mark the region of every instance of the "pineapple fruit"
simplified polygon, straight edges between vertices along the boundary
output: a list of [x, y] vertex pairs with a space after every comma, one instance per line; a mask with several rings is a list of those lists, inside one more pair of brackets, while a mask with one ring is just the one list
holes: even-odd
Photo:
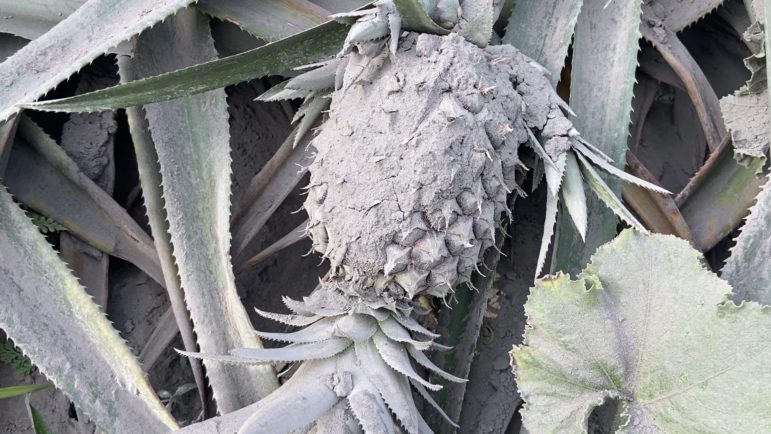
[[[282, 349], [234, 349], [230, 355], [185, 354], [233, 363], [303, 362], [284, 385], [265, 399], [240, 430], [244, 433], [274, 433], [301, 430], [316, 432], [431, 433], [413, 400], [412, 388], [449, 421], [429, 393], [442, 387], [428, 382], [415, 367], [421, 367], [455, 383], [465, 381], [441, 370], [423, 352], [448, 349], [434, 341], [440, 337], [422, 326], [412, 315], [421, 310], [416, 298], [423, 295], [447, 298], [458, 284], [468, 283], [484, 252], [493, 246], [502, 219], [508, 215], [508, 193], [520, 192], [516, 175], [527, 169], [518, 158], [521, 146], [531, 146], [542, 160], [551, 199], [583, 193], [580, 174], [623, 218], [636, 223], [596, 173], [595, 166], [650, 188], [657, 188], [618, 171], [603, 154], [581, 139], [563, 112], [570, 110], [553, 90], [544, 69], [510, 45], [479, 47], [453, 32], [447, 36], [411, 33], [399, 39], [401, 23], [392, 2], [382, 1], [353, 26], [341, 55], [271, 89], [261, 99], [306, 98], [298, 113], [299, 137], [309, 132], [311, 126], [328, 108], [328, 114], [311, 144], [316, 152], [305, 207], [309, 216], [308, 231], [315, 249], [331, 262], [331, 270], [316, 290], [302, 301], [283, 299], [293, 314], [258, 313], [267, 318], [301, 328], [293, 333], [257, 333], [262, 338], [290, 344]], [[567, 207], [579, 227], [583, 219], [570, 196]], [[445, 25], [455, 15], [444, 13]]]

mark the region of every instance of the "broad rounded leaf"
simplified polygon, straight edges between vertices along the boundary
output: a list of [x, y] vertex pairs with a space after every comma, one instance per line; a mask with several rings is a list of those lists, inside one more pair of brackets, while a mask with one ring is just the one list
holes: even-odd
[[727, 300], [732, 288], [703, 266], [701, 255], [686, 242], [673, 236], [659, 235], [645, 236], [627, 229], [614, 241], [600, 248], [577, 281], [561, 275], [538, 281], [525, 305], [528, 322], [524, 344], [512, 350], [520, 393], [526, 402], [522, 414], [525, 427], [531, 432], [585, 432], [590, 413], [607, 399], [618, 399], [622, 432], [759, 432], [771, 430], [771, 367], [768, 337], [771, 332], [771, 308], [752, 302], [737, 306]]

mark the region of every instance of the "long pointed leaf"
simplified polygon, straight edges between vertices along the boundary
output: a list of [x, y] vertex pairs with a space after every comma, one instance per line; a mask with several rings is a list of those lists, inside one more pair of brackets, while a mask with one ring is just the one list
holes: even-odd
[[631, 213], [621, 202], [611, 189], [599, 175], [587, 160], [580, 154], [576, 154], [580, 164], [581, 170], [588, 185], [605, 205], [609, 208], [620, 218], [643, 233], [647, 234], [648, 232], [645, 228]]
[[0, 10], [4, 16], [0, 20], [0, 32], [12, 34], [31, 40], [36, 38], [45, 33], [67, 16], [71, 14], [83, 4], [84, 0], [44, 0], [28, 1], [0, 0]]
[[448, 373], [444, 371], [433, 363], [424, 353], [417, 349], [409, 347], [407, 347], [407, 350], [413, 359], [420, 365], [426, 368], [435, 373], [441, 377], [449, 381], [459, 383], [464, 383], [468, 381], [467, 379], [460, 378]]
[[405, 430], [410, 434], [418, 433], [419, 419], [419, 414], [414, 404], [407, 378], [397, 373], [387, 365], [379, 354], [377, 349], [371, 340], [355, 343], [355, 350], [360, 364], [364, 367], [387, 405]]
[[449, 31], [435, 23], [430, 17], [419, 0], [394, 0], [394, 3], [400, 15], [405, 28], [418, 32], [445, 35], [449, 33]]
[[344, 338], [332, 338], [325, 341], [293, 345], [287, 347], [266, 349], [260, 348], [242, 348], [231, 350], [231, 354], [236, 357], [252, 360], [259, 360], [265, 362], [284, 362], [306, 360], [325, 359], [340, 353], [351, 345], [351, 340]]
[[729, 282], [734, 288], [733, 300], [738, 303], [743, 300], [754, 301], [771, 306], [771, 238], [769, 234], [771, 230], [771, 182], [767, 182], [757, 199], [756, 203], [751, 210], [731, 252], [730, 256], [722, 270], [721, 277]]
[[247, 32], [263, 40], [272, 41], [287, 37], [323, 23], [328, 20], [329, 11], [306, 0], [261, 0], [257, 2], [249, 0], [203, 0], [197, 3], [197, 7], [206, 13], [222, 20], [234, 23]]
[[31, 42], [0, 65], [0, 122], [7, 120], [11, 115], [19, 110], [18, 105], [34, 101], [107, 50], [128, 39], [189, 4], [194, 0], [138, 0], [127, 2], [116, 0], [90, 0], [45, 34]]
[[280, 342], [291, 343], [307, 343], [323, 341], [333, 337], [335, 329], [334, 327], [336, 320], [335, 318], [325, 318], [297, 331], [289, 333], [282, 333], [254, 332], [261, 338]]
[[4, 188], [0, 188], [0, 284], [4, 300], [0, 305], [0, 326], [44, 374], [98, 425], [107, 432], [163, 432], [176, 427], [176, 423], [158, 400], [133, 354], [44, 238], [14, 202]]
[[403, 344], [393, 341], [386, 337], [382, 332], [378, 331], [373, 335], [373, 341], [383, 359], [392, 369], [401, 374], [414, 380], [432, 390], [441, 390], [442, 386], [433, 384], [424, 379], [415, 371], [410, 362], [406, 348]]
[[250, 258], [236, 265], [235, 269], [235, 273], [238, 274], [250, 268], [264, 260], [293, 245], [309, 237], [306, 231], [308, 224], [308, 219], [303, 222], [285, 236]]
[[541, 0], [518, 2], [514, 7], [502, 42], [510, 44], [541, 64], [550, 72], [552, 85], [556, 86], [572, 39], [575, 26], [583, 0]]
[[348, 396], [349, 407], [365, 432], [389, 434], [395, 433], [395, 426], [389, 411], [376, 387], [370, 382], [364, 378], [361, 371], [355, 373], [354, 380], [354, 387], [352, 391]]
[[[156, 151], [145, 120], [144, 110], [138, 107], [125, 109], [134, 148], [147, 217], [153, 234], [154, 242], [159, 257], [165, 283], [175, 321], [187, 351], [197, 351], [198, 349], [192, 321], [188, 312], [180, 282], [178, 269], [174, 260], [168, 226], [167, 215], [164, 206], [160, 168]], [[206, 408], [206, 383], [200, 361], [193, 360], [191, 366], [203, 407]], [[131, 62], [125, 55], [118, 59], [119, 71], [123, 80], [135, 77]], [[158, 348], [155, 354], [143, 354], [151, 359], [156, 359], [169, 343], [169, 333], [158, 335], [154, 333], [151, 337], [158, 337]], [[155, 361], [142, 357], [143, 363], [150, 365]], [[168, 324], [163, 316], [158, 327]], [[173, 326], [166, 329], [155, 329], [159, 331], [168, 331]], [[175, 330], [172, 337], [177, 334]]]
[[[146, 106], [147, 119], [160, 164], [163, 192], [174, 256], [201, 350], [206, 353], [224, 353], [233, 348], [261, 346], [238, 295], [229, 259], [230, 155], [229, 131], [226, 96], [223, 89], [179, 100]], [[135, 57], [135, 71], [142, 76], [150, 76], [216, 57], [206, 19], [194, 10], [185, 10], [166, 22], [148, 31], [138, 40]], [[265, 396], [278, 385], [271, 367], [233, 367], [214, 364], [208, 366], [204, 360], [219, 410], [225, 413], [241, 408]]]
[[554, 196], [547, 190], [547, 198], [543, 232], [544, 234], [542, 237], [536, 268], [535, 279], [539, 276], [545, 264], [546, 258], [552, 238], [557, 220], [558, 205], [559, 201], [557, 196]]
[[582, 240], [585, 238], [587, 223], [587, 209], [586, 198], [580, 170], [576, 158], [572, 152], [566, 153], [567, 161], [563, 186], [560, 192], [565, 206]]
[[[612, 159], [619, 168], [623, 167], [629, 130], [631, 107], [640, 35], [641, 0], [612, 1], [602, 0], [585, 0], [577, 22], [573, 54], [570, 104], [578, 116], [573, 119], [575, 127], [586, 140]], [[564, 215], [559, 219], [557, 243], [551, 269], [574, 273], [580, 271], [600, 244], [610, 240], [616, 233], [617, 219], [596, 199], [591, 194], [587, 198], [588, 222], [585, 243], [574, 230], [568, 216]], [[617, 196], [621, 196], [621, 185], [617, 180], [609, 183], [610, 191]]]
[[321, 25], [284, 39], [236, 55], [199, 64], [171, 72], [74, 97], [31, 104], [26, 105], [37, 110], [60, 111], [95, 111], [134, 106], [163, 101], [200, 93], [249, 80], [279, 73], [336, 54], [342, 45], [349, 27], [332, 21]]
[[244, 250], [264, 226], [289, 194], [294, 190], [307, 171], [307, 168], [313, 160], [314, 156], [311, 148], [305, 145], [309, 137], [305, 137], [286, 159], [264, 187], [258, 196], [250, 204], [242, 206], [242, 218], [234, 223], [234, 253], [236, 257]]
[[94, 247], [104, 252], [131, 262], [160, 284], [164, 282], [157, 255], [152, 240], [118, 203], [79, 170], [77, 166], [56, 143], [31, 121], [22, 117], [19, 131], [24, 138], [17, 137], [16, 144], [11, 153], [10, 162], [4, 181], [11, 193], [26, 205], [66, 226], [69, 232]]
[[574, 145], [575, 149], [594, 164], [606, 172], [627, 182], [658, 193], [666, 195], [672, 194], [669, 191], [657, 185], [634, 176], [611, 164], [602, 155], [598, 155], [583, 144], [579, 142]]
[[51, 383], [40, 383], [42, 384], [37, 384], [14, 386], [4, 387], [0, 388], [0, 399], [5, 399], [23, 395], [37, 391], [47, 389], [53, 386]]
[[418, 383], [413, 380], [410, 380], [411, 385], [415, 388], [421, 396], [429, 405], [435, 409], [437, 413], [445, 419], [449, 424], [455, 428], [460, 428], [459, 425], [448, 416], [441, 407], [433, 398], [430, 394], [422, 385]]

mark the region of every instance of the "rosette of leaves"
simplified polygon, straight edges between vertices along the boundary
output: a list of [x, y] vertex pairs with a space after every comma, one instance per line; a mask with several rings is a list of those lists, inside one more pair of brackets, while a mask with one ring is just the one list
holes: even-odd
[[316, 424], [320, 432], [345, 432], [346, 419], [332, 409], [343, 400], [346, 408], [355, 418], [354, 428], [362, 427], [365, 432], [391, 433], [399, 431], [397, 424], [409, 432], [431, 432], [412, 399], [411, 386], [437, 411], [446, 417], [427, 391], [437, 391], [442, 387], [428, 382], [418, 373], [413, 364], [423, 367], [454, 383], [466, 381], [442, 371], [423, 352], [431, 348], [448, 349], [433, 341], [438, 337], [409, 316], [410, 309], [374, 308], [359, 297], [348, 296], [330, 281], [300, 302], [285, 297], [284, 302], [293, 314], [279, 314], [257, 311], [264, 317], [289, 325], [304, 328], [292, 333], [257, 333], [261, 338], [291, 344], [285, 348], [269, 349], [246, 348], [233, 350], [228, 357], [185, 353], [189, 355], [229, 363], [253, 364], [303, 362], [288, 381], [275, 392], [262, 400], [240, 429], [244, 433], [268, 433], [287, 432]]
[[[438, 410], [428, 391], [442, 388], [424, 381], [413, 365], [422, 366], [452, 381], [464, 381], [441, 371], [421, 352], [432, 347], [434, 336], [411, 317], [422, 294], [448, 298], [457, 285], [468, 283], [486, 249], [493, 247], [504, 215], [508, 213], [507, 194], [520, 190], [516, 174], [527, 169], [519, 158], [520, 144], [532, 147], [543, 162], [551, 197], [561, 196], [582, 234], [587, 224], [583, 180], [626, 221], [645, 231], [597, 174], [598, 168], [656, 191], [665, 191], [616, 169], [604, 154], [582, 139], [562, 110], [570, 110], [554, 91], [545, 70], [513, 47], [470, 43], [460, 30], [445, 36], [422, 34], [403, 37], [395, 23], [408, 22], [392, 2], [379, 2], [374, 10], [359, 13], [340, 54], [276, 86], [260, 98], [267, 101], [306, 98], [294, 119], [299, 122], [295, 144], [327, 111], [327, 115], [310, 145], [315, 152], [305, 208], [309, 215], [308, 231], [315, 249], [331, 261], [332, 271], [316, 294], [302, 303], [286, 300], [295, 315], [261, 314], [287, 324], [306, 328], [290, 334], [258, 334], [291, 345], [280, 349], [233, 349], [229, 355], [184, 353], [214, 361], [251, 364], [303, 362], [287, 383], [262, 401], [241, 428], [241, 432], [286, 432], [315, 424], [326, 428], [354, 419], [367, 432], [396, 432], [399, 424], [408, 433], [431, 432], [411, 399], [410, 384]], [[312, 398], [293, 405], [312, 383]], [[342, 399], [350, 410], [336, 411]], [[280, 408], [285, 417], [271, 417]]]

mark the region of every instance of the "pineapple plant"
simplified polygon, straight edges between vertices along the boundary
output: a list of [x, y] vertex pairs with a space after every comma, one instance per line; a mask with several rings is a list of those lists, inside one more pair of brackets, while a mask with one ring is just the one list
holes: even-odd
[[[457, 306], [458, 291], [491, 291], [473, 287], [477, 277], [496, 273], [482, 260], [505, 239], [524, 235], [510, 230], [514, 202], [527, 195], [523, 180], [532, 178], [534, 190], [545, 180], [545, 220], [533, 278], [542, 275], [555, 226], [559, 228], [554, 257], [567, 254], [562, 244], [572, 230], [592, 251], [603, 234], [591, 225], [605, 219], [592, 202], [598, 200], [632, 228], [616, 245], [620, 260], [631, 256], [630, 238], [648, 251], [665, 245], [661, 255], [693, 255], [686, 245], [644, 236], [652, 226], [643, 208], [630, 212], [619, 198], [618, 179], [669, 206], [677, 205], [650, 175], [633, 176], [621, 169], [628, 124], [641, 11], [649, 16], [643, 28], [647, 39], [657, 41], [651, 28], [666, 11], [677, 11], [661, 25], [675, 31], [705, 15], [720, 2], [606, 2], [602, 0], [549, 0], [536, 2], [429, 0], [328, 1], [142, 0], [124, 6], [113, 0], [55, 5], [59, 17], [30, 17], [24, 8], [9, 9], [7, 32], [33, 41], [12, 55], [24, 41], [0, 37], [1, 58], [10, 55], [0, 66], [0, 176], [14, 145], [7, 184], [20, 202], [98, 249], [133, 263], [165, 289], [172, 304], [141, 355], [146, 366], [164, 349], [178, 328], [202, 404], [201, 420], [214, 413], [206, 399], [208, 386], [220, 417], [183, 428], [188, 432], [392, 432], [427, 433], [447, 427], [469, 429], [436, 393], [470, 380], [433, 355], [455, 351], [433, 325], [432, 305]], [[81, 285], [4, 189], [0, 193], [0, 279], [10, 301], [0, 308], [0, 326], [57, 387], [106, 432], [163, 432], [180, 428], [145, 377], [143, 369]], [[246, 246], [306, 171], [304, 210], [308, 218], [300, 228], [260, 254], [307, 238], [330, 267], [314, 291], [301, 299], [281, 297], [289, 313], [273, 313], [256, 306], [259, 316], [296, 330], [288, 332], [254, 332], [236, 289], [230, 255], [238, 265]], [[152, 238], [108, 195], [86, 177], [24, 110], [75, 112], [125, 109]], [[252, 181], [232, 217], [229, 212], [231, 167], [226, 86], [271, 75], [285, 76], [285, 81], [266, 80], [259, 102], [281, 103], [295, 130]], [[600, 96], [592, 107], [613, 122], [592, 121], [580, 94], [569, 99], [583, 109], [576, 114], [555, 89], [575, 29], [600, 28], [590, 40], [621, 58], [621, 65], [608, 65], [607, 76], [622, 91]], [[512, 353], [525, 400], [528, 427], [537, 432], [552, 422], [542, 392], [567, 386], [538, 377], [540, 363], [562, 366], [537, 350], [545, 319], [532, 318], [542, 328], [525, 334], [527, 342]], [[115, 53], [122, 85], [61, 99], [39, 100], [53, 87], [106, 51]], [[605, 281], [624, 267], [588, 267], [577, 284], [560, 275], [540, 280], [533, 292], [569, 286], [578, 296], [596, 297]], [[33, 164], [47, 164], [57, 176], [45, 200], [19, 185], [19, 172]], [[261, 42], [225, 33], [205, 15], [238, 25]], [[586, 35], [576, 32], [573, 57], [586, 53]], [[97, 43], [71, 36], [81, 31], [106, 36]], [[585, 412], [562, 424], [573, 428], [590, 417]], [[633, 402], [618, 384], [602, 389]], [[73, 210], [62, 191], [73, 191], [81, 210]], [[51, 321], [26, 324], [40, 309]], [[623, 287], [635, 288], [639, 279], [625, 278]], [[604, 37], [610, 25], [620, 41]], [[260, 339], [276, 342], [277, 347], [262, 348]], [[542, 309], [534, 296], [528, 312]], [[756, 324], [764, 311], [753, 304]], [[290, 366], [284, 373], [275, 376], [275, 366]], [[616, 232], [615, 218], [602, 230]], [[624, 292], [612, 284], [611, 297]], [[745, 169], [759, 173], [757, 161]], [[552, 272], [565, 264], [552, 260]], [[236, 55], [216, 59], [231, 49]]]
[[[183, 353], [219, 362], [251, 364], [304, 362], [288, 383], [267, 397], [239, 432], [285, 432], [306, 427], [318, 420], [325, 432], [346, 420], [356, 420], [365, 432], [432, 432], [411, 399], [410, 386], [455, 426], [429, 394], [443, 387], [426, 381], [414, 368], [420, 366], [451, 382], [466, 381], [441, 370], [423, 352], [430, 349], [448, 349], [435, 341], [439, 338], [412, 317], [421, 310], [419, 296], [446, 298], [461, 284], [469, 284], [486, 250], [494, 247], [505, 217], [510, 214], [507, 201], [510, 192], [525, 195], [517, 180], [527, 168], [519, 157], [520, 147], [531, 146], [544, 161], [549, 187], [562, 196], [584, 190], [580, 178], [564, 174], [579, 168], [595, 180], [598, 167], [637, 184], [666, 194], [662, 188], [632, 177], [610, 165], [610, 159], [580, 137], [565, 113], [571, 111], [553, 90], [545, 69], [510, 45], [478, 46], [454, 31], [446, 36], [401, 32], [399, 12], [389, 0], [354, 15], [364, 15], [353, 24], [339, 55], [269, 90], [261, 99], [268, 101], [304, 97], [295, 144], [329, 106], [317, 135], [310, 142], [314, 154], [304, 207], [310, 218], [306, 229], [316, 249], [332, 267], [313, 294], [301, 301], [284, 299], [292, 315], [258, 312], [264, 317], [303, 329], [287, 334], [257, 333], [262, 338], [291, 344], [279, 349], [238, 348], [225, 355]], [[603, 183], [596, 190], [628, 222], [646, 231]], [[454, 3], [422, 11], [446, 17], [459, 10]], [[308, 384], [314, 384], [313, 397], [306, 405], [293, 405]], [[569, 207], [578, 227], [585, 226], [586, 216]], [[272, 417], [282, 410], [288, 417]]]

